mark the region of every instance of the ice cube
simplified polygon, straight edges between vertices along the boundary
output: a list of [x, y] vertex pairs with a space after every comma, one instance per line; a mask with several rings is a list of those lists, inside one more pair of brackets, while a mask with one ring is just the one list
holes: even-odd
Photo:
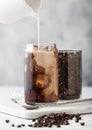
[[56, 50], [56, 44], [51, 44], [53, 45], [47, 45], [42, 49], [48, 51]]
[[34, 90], [28, 89], [30, 90], [25, 90], [27, 91], [25, 97], [26, 95], [26, 100], [29, 101], [33, 102], [36, 101], [37, 97], [36, 91]]
[[58, 97], [55, 93], [51, 86], [47, 88], [42, 91], [41, 94], [43, 95], [46, 102], [55, 101], [59, 98]]
[[45, 84], [44, 85], [44, 80], [43, 76], [45, 75], [42, 74], [38, 74], [37, 76], [36, 74], [35, 83], [36, 87], [39, 88], [44, 88]]
[[39, 46], [35, 45], [34, 44], [33, 51], [38, 51], [38, 47]]
[[48, 96], [48, 101], [56, 101], [58, 99], [58, 95], [57, 97], [54, 91]]
[[[33, 82], [33, 73], [29, 71], [27, 71], [26, 74], [25, 74], [27, 79], [26, 79], [28, 83], [27, 84], [31, 84], [32, 86]], [[30, 86], [31, 85], [29, 85], [29, 86]]]
[[51, 76], [49, 74], [45, 74], [44, 77], [45, 86], [48, 87], [49, 85], [52, 81], [51, 80]]
[[35, 83], [36, 87], [39, 88], [43, 89], [44, 88], [48, 87], [51, 82], [51, 78], [50, 75], [45, 74], [47, 75], [42, 74], [38, 74], [37, 76], [36, 74]]
[[46, 96], [44, 97], [48, 97], [52, 92], [53, 90], [54, 92], [54, 89], [52, 85], [53, 84], [48, 84], [50, 85], [41, 91], [41, 95]]
[[36, 74], [45, 74], [45, 68], [41, 66], [36, 66], [35, 69]]
[[29, 68], [31, 72], [34, 72], [35, 70], [35, 66], [37, 65], [35, 59], [31, 59], [29, 64]]
[[46, 47], [42, 48], [42, 50], [47, 51], [48, 51], [48, 46], [44, 46]]

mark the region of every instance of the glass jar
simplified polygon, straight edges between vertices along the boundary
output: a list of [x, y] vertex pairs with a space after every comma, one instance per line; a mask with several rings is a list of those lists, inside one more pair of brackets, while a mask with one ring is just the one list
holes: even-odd
[[58, 53], [58, 78], [59, 94], [59, 99], [75, 99], [79, 98], [81, 94], [82, 82], [82, 51], [80, 50], [59, 50]]
[[56, 48], [56, 45], [41, 45], [41, 46], [39, 49], [37, 45], [29, 44], [27, 44], [25, 51], [25, 55], [24, 62], [25, 60], [24, 67], [24, 75], [25, 81], [24, 79], [25, 93], [25, 101], [28, 105], [29, 104], [33, 102], [38, 102], [36, 103], [44, 102], [42, 103], [49, 102], [54, 102], [58, 100], [58, 52]]

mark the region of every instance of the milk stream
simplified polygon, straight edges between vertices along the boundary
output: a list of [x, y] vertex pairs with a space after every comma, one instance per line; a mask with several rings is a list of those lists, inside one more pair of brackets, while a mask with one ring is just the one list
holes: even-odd
[[38, 49], [39, 51], [40, 45], [40, 19], [38, 15], [36, 19], [37, 19], [37, 37], [38, 39], [37, 38]]

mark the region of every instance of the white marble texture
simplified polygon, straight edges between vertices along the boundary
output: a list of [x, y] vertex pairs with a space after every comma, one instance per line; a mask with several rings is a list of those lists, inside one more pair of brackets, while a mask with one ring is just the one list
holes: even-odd
[[[42, 0], [43, 2], [42, 7], [40, 11], [40, 15], [41, 31], [40, 29], [41, 34], [40, 41], [46, 43], [56, 43], [58, 48], [61, 49], [82, 49], [83, 53], [83, 85], [92, 86], [92, 50], [91, 52], [92, 44], [92, 0]], [[0, 24], [0, 85], [23, 85], [23, 67], [24, 63], [23, 62], [23, 58], [24, 48], [26, 43], [37, 43], [37, 33], [36, 20], [33, 18], [27, 17], [29, 18], [24, 18], [17, 22], [11, 25], [8, 25]]]

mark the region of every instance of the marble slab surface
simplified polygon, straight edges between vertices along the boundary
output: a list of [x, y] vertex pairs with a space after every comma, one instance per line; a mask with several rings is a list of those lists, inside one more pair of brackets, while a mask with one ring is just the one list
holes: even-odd
[[[10, 87], [6, 87], [2, 86], [1, 88], [0, 86], [0, 105], [1, 107], [5, 106], [14, 108], [15, 109], [22, 110], [20, 109], [25, 110], [19, 106], [11, 101], [11, 96], [13, 91], [16, 90], [21, 91], [19, 92], [23, 91], [23, 87], [19, 86], [15, 87], [14, 86]], [[9, 125], [13, 123], [15, 123], [17, 126], [17, 124], [22, 123], [26, 124], [26, 127], [21, 129], [30, 129], [27, 125], [32, 121], [30, 120], [22, 119], [8, 115], [7, 115], [0, 113], [0, 130], [1, 128], [9, 130], [12, 129], [16, 129], [18, 128], [13, 128]], [[69, 126], [62, 126], [62, 130], [65, 130], [67, 127], [69, 130], [72, 129], [79, 130], [83, 128], [85, 130], [91, 130], [92, 128], [92, 114], [88, 115], [83, 115], [82, 118], [81, 122], [85, 122], [85, 126], [81, 126], [79, 123], [77, 124], [73, 121], [72, 120]], [[83, 87], [81, 98], [92, 98], [92, 88], [90, 87]], [[72, 107], [76, 108], [78, 107], [79, 109], [80, 105], [76, 105], [78, 106], [72, 104], [71, 106], [65, 106], [61, 107], [61, 110], [65, 111], [64, 110], [64, 109], [67, 110], [65, 109], [69, 110], [70, 108], [74, 108]], [[84, 110], [84, 107], [92, 104], [92, 103], [88, 104], [87, 102], [86, 105], [82, 105], [82, 109]], [[11, 123], [9, 124], [6, 124], [5, 121], [7, 119], [9, 119]], [[48, 107], [43, 109], [45, 110], [46, 112], [48, 108]], [[56, 129], [55, 125], [53, 128], [54, 129]], [[60, 110], [60, 106], [58, 109]], [[30, 128], [33, 129], [35, 128]], [[67, 109], [68, 107], [69, 109]]]

